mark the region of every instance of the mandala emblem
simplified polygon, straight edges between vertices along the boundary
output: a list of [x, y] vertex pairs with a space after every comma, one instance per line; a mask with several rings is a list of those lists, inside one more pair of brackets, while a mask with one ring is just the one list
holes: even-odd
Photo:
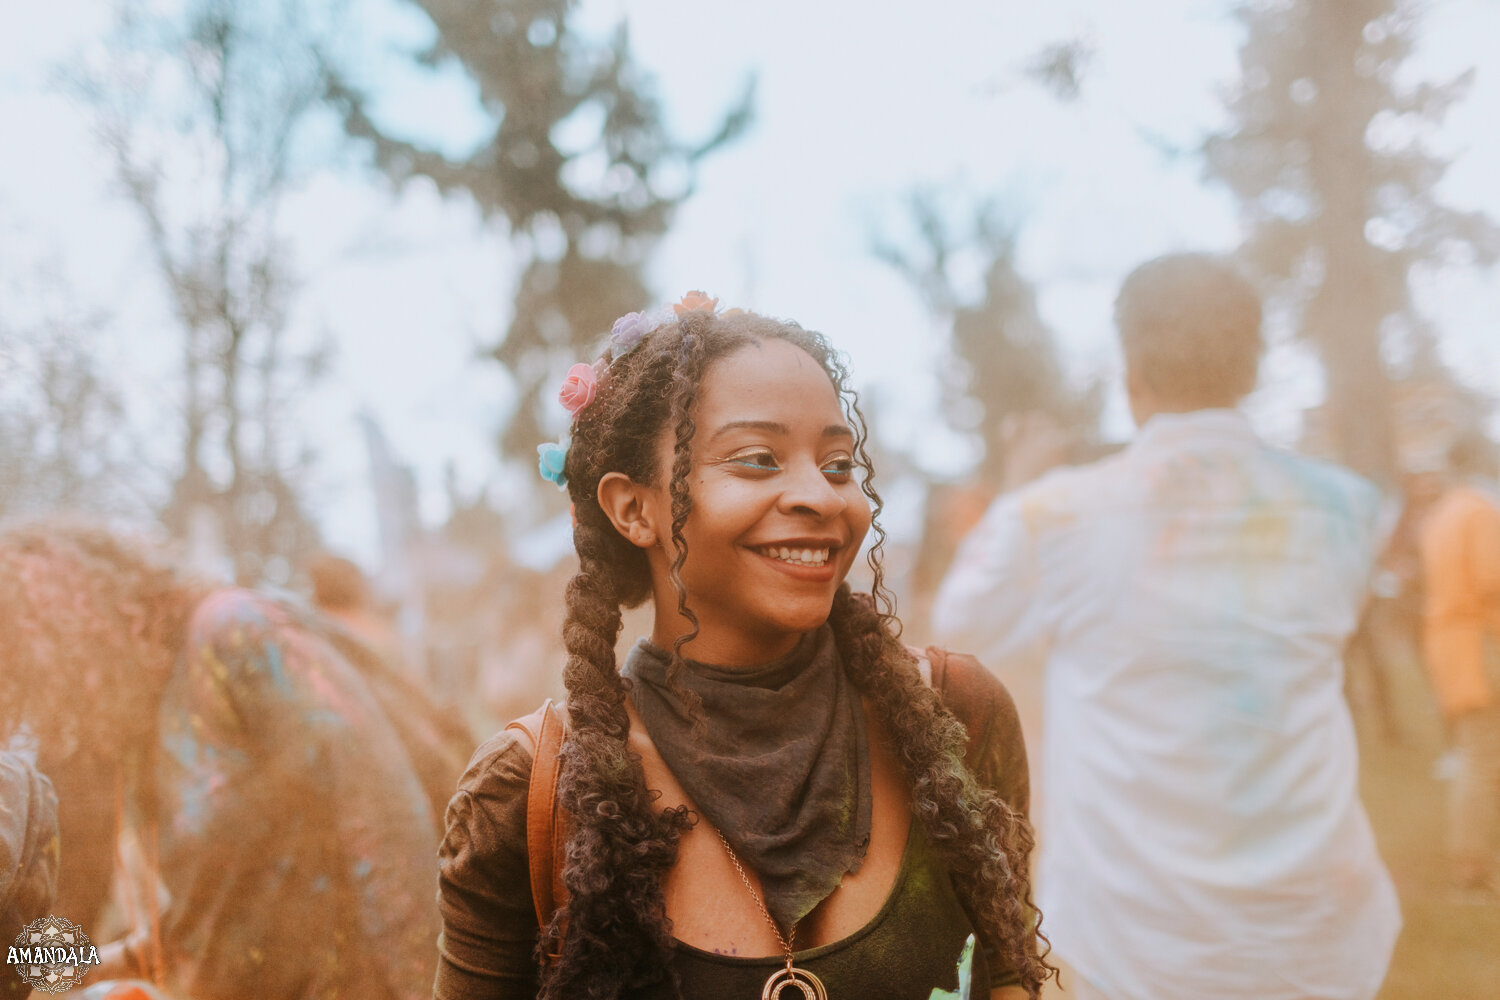
[[45, 993], [62, 993], [80, 984], [91, 966], [99, 962], [97, 950], [79, 925], [63, 918], [48, 916], [26, 925], [9, 950], [8, 963], [15, 968], [21, 979], [37, 991]]

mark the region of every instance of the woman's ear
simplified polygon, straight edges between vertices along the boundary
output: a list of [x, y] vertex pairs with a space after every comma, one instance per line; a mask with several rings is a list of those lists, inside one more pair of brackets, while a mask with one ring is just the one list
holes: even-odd
[[652, 501], [653, 489], [636, 483], [623, 473], [609, 472], [601, 479], [597, 491], [598, 501], [603, 511], [618, 532], [635, 546], [649, 549], [657, 545], [659, 537], [655, 523], [655, 511]]

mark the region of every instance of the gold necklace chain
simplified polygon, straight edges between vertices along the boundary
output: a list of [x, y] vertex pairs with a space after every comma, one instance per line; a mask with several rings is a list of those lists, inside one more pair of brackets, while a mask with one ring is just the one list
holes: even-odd
[[721, 830], [716, 832], [742, 882], [755, 900], [782, 949], [787, 961], [788, 968], [791, 968], [793, 960], [793, 945], [795, 941], [796, 927], [792, 926], [790, 937], [784, 936], [775, 920], [771, 916], [761, 893], [757, 893], [750, 881], [746, 872]]
[[767, 979], [762, 994], [762, 1000], [780, 1000], [785, 992], [790, 989], [798, 992], [803, 1000], [827, 1000], [827, 991], [817, 976], [810, 971], [794, 967], [794, 946], [797, 925], [792, 926], [789, 935], [783, 935], [778, 925], [769, 912], [763, 893], [758, 893], [750, 881], [747, 873], [721, 830], [716, 832], [743, 884], [759, 906], [783, 951], [785, 958], [785, 968], [774, 973]]

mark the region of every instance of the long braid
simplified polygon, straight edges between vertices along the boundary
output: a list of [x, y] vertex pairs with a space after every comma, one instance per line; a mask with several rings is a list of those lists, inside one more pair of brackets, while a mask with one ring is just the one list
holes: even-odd
[[570, 896], [567, 909], [556, 914], [539, 941], [539, 955], [552, 952], [562, 940], [561, 960], [547, 969], [540, 995], [544, 998], [612, 998], [624, 989], [671, 975], [665, 960], [670, 944], [660, 880], [676, 860], [678, 839], [688, 820], [682, 813], [654, 811], [638, 757], [629, 751], [625, 685], [615, 665], [614, 645], [621, 627], [620, 598], [610, 561], [605, 557], [613, 531], [596, 507], [575, 526], [574, 537], [581, 568], [567, 586], [564, 641], [568, 656], [564, 676], [568, 692], [569, 733], [560, 755], [560, 803], [576, 820], [562, 875]]
[[[570, 895], [566, 913], [556, 913], [539, 940], [538, 958], [562, 946], [559, 959], [544, 970], [542, 998], [613, 998], [633, 986], [665, 980], [676, 987], [669, 961], [671, 942], [661, 881], [675, 862], [681, 833], [692, 824], [687, 809], [656, 810], [637, 755], [628, 750], [627, 685], [618, 671], [614, 650], [621, 626], [621, 607], [636, 607], [650, 595], [650, 571], [644, 555], [616, 531], [597, 501], [598, 483], [605, 473], [618, 471], [643, 484], [659, 481], [654, 447], [662, 427], [674, 427], [675, 448], [671, 472], [676, 555], [674, 579], [687, 554], [680, 532], [690, 509], [686, 478], [691, 466], [692, 410], [705, 359], [701, 339], [686, 333], [692, 317], [676, 325], [676, 339], [666, 330], [607, 372], [597, 400], [576, 422], [565, 469], [575, 517], [574, 542], [581, 568], [567, 586], [564, 636], [570, 729], [560, 754], [559, 801], [575, 820], [562, 876]], [[678, 577], [679, 608], [696, 625]]]
[[1035, 840], [1028, 822], [993, 792], [980, 786], [964, 765], [965, 732], [961, 723], [942, 705], [936, 693], [923, 682], [913, 660], [898, 641], [868, 595], [854, 595], [845, 584], [836, 595], [830, 621], [846, 672], [873, 704], [878, 719], [892, 738], [894, 749], [912, 788], [912, 809], [947, 866], [955, 889], [983, 939], [1005, 956], [1032, 998], [1054, 971], [1038, 953], [1038, 939], [1045, 941], [1035, 920], [1028, 866]]

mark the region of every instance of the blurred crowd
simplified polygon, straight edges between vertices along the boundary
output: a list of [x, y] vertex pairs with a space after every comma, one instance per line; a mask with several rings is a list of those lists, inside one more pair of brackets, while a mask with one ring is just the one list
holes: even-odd
[[[1310, 930], [1284, 949], [1345, 950], [1326, 961], [1339, 969], [1391, 948], [1401, 918], [1357, 798], [1350, 708], [1369, 740], [1404, 741], [1395, 677], [1420, 670], [1450, 747], [1433, 779], [1447, 781], [1448, 814], [1432, 821], [1455, 891], [1480, 904], [1500, 905], [1494, 861], [1500, 810], [1500, 457], [1482, 425], [1452, 427], [1383, 494], [1348, 471], [1262, 446], [1235, 407], [1253, 385], [1261, 349], [1259, 302], [1216, 262], [1189, 254], [1137, 272], [1117, 307], [1139, 437], [1122, 448], [1086, 444], [1044, 413], [1009, 421], [1004, 479], [932, 492], [919, 552], [900, 582], [909, 626], [976, 653], [1003, 677], [1020, 709], [1036, 772], [1036, 824], [1055, 864], [1043, 872], [1041, 905], [1086, 996], [1137, 996], [1133, 965], [1154, 962], [1152, 946], [1192, 956], [1183, 940], [1140, 942], [1131, 912], [1175, 909], [1172, 920], [1257, 921], [1253, 890], [1304, 894], [1309, 922], [1324, 904], [1348, 909], [1338, 942]], [[434, 976], [433, 848], [454, 783], [479, 738], [559, 691], [561, 600], [572, 557], [541, 569], [495, 561], [462, 584], [432, 586], [414, 620], [351, 559], [318, 552], [300, 570], [301, 593], [231, 587], [185, 568], [166, 547], [96, 524], [53, 520], [12, 525], [0, 533], [0, 704], [4, 704], [2, 944], [44, 913], [64, 912], [100, 940], [92, 996], [149, 997], [164, 985], [180, 997], [270, 996], [407, 998], [426, 994]], [[1244, 318], [1243, 365], [1152, 340], [1180, 313]], [[1160, 882], [1112, 876], [1177, 868], [1201, 844], [1212, 838], [1225, 867], [1160, 901]], [[1267, 794], [1305, 797], [1288, 826], [1256, 825]], [[1207, 787], [1244, 827], [1204, 820]], [[1247, 957], [1201, 953], [1214, 976]], [[623, 641], [644, 630], [627, 619]], [[27, 992], [12, 976], [6, 996]]]

